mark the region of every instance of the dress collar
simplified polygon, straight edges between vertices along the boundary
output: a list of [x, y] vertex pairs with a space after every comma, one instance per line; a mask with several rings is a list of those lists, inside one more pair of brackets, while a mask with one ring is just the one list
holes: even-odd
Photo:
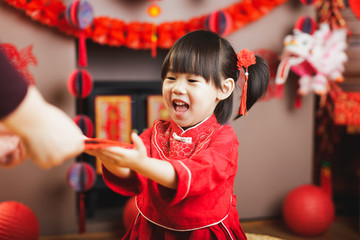
[[183, 140], [187, 142], [191, 141], [186, 137], [195, 137], [201, 133], [206, 131], [208, 129], [217, 125], [220, 127], [220, 124], [218, 123], [216, 118], [214, 114], [192, 127], [188, 128], [184, 130], [173, 121], [171, 121], [172, 131], [171, 135], [174, 136], [174, 135], [178, 136], [174, 138], [180, 137], [185, 139], [187, 140]]

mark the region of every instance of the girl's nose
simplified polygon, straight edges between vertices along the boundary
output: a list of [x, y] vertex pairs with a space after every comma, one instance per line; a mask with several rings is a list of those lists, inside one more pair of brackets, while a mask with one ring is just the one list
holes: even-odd
[[186, 85], [185, 81], [179, 79], [179, 80], [176, 81], [172, 89], [172, 92], [176, 94], [185, 94], [186, 92]]

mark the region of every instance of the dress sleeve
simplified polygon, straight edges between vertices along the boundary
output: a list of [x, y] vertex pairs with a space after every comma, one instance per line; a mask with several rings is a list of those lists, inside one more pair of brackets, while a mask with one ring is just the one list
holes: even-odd
[[170, 203], [174, 204], [189, 196], [200, 195], [212, 191], [220, 185], [225, 186], [225, 182], [230, 178], [234, 178], [237, 172], [238, 150], [238, 143], [236, 134], [230, 126], [223, 126], [225, 129], [211, 139], [208, 145], [196, 152], [191, 158], [183, 160], [169, 160], [174, 167], [178, 175], [178, 187], [175, 196]]
[[0, 48], [0, 71], [1, 75], [0, 80], [0, 119], [5, 117], [14, 111], [23, 100], [27, 92], [28, 86], [27, 82], [25, 80], [18, 72], [15, 68], [10, 62], [10, 61], [3, 51]]
[[113, 191], [119, 194], [126, 196], [134, 196], [139, 194], [143, 191], [144, 185], [142, 181], [142, 177], [136, 173], [137, 172], [132, 171], [130, 177], [126, 178], [120, 178], [113, 174], [109, 171], [103, 166], [102, 165], [103, 178], [106, 185]]
[[[120, 178], [113, 174], [109, 171], [103, 166], [103, 179], [107, 186], [115, 192], [127, 196], [132, 196], [140, 194], [143, 190], [147, 182], [147, 178], [133, 171], [131, 173], [130, 177], [126, 178]], [[148, 155], [150, 150], [150, 141], [152, 129], [147, 129], [140, 135], [147, 149]]]

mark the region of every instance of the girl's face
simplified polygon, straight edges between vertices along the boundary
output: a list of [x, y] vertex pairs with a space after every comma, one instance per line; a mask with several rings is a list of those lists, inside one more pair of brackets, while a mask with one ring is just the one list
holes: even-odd
[[185, 73], [176, 73], [169, 71], [166, 75], [163, 82], [162, 90], [164, 103], [173, 121], [181, 127], [191, 127], [204, 120], [208, 117], [212, 115], [216, 106], [219, 101], [218, 97], [220, 90], [215, 87], [211, 81], [208, 82], [201, 76]]

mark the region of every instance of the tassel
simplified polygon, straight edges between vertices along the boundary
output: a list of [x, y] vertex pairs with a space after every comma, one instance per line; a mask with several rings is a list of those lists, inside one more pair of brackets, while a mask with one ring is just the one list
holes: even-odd
[[275, 96], [278, 98], [283, 98], [284, 92], [284, 84], [276, 84], [275, 92]]
[[87, 65], [87, 60], [86, 43], [86, 39], [85, 32], [83, 31], [81, 31], [79, 35], [79, 58], [78, 65], [82, 67], [86, 67]]
[[84, 197], [84, 193], [79, 193], [79, 201], [78, 218], [78, 232], [79, 234], [83, 234], [85, 231], [85, 210]]
[[298, 94], [296, 94], [294, 106], [296, 106], [294, 107], [298, 109], [301, 108], [302, 104], [302, 96], [301, 96]]
[[240, 109], [239, 107], [238, 115], [246, 115], [247, 113], [246, 105], [247, 99], [248, 75], [249, 77], [248, 67], [254, 64], [256, 64], [256, 58], [253, 52], [252, 52], [247, 49], [244, 49], [237, 53], [237, 69], [239, 70], [243, 68], [245, 68], [245, 82], [242, 93], [241, 100]]
[[241, 100], [240, 109], [239, 107], [238, 115], [246, 115], [247, 113], [246, 105], [247, 97], [247, 91], [248, 79], [248, 75], [247, 77], [248, 72], [246, 70], [245, 77], [245, 81], [242, 93]]
[[327, 195], [331, 198], [332, 198], [332, 190], [331, 175], [331, 171], [330, 164], [331, 163], [324, 161], [321, 167], [320, 182], [320, 186]]

